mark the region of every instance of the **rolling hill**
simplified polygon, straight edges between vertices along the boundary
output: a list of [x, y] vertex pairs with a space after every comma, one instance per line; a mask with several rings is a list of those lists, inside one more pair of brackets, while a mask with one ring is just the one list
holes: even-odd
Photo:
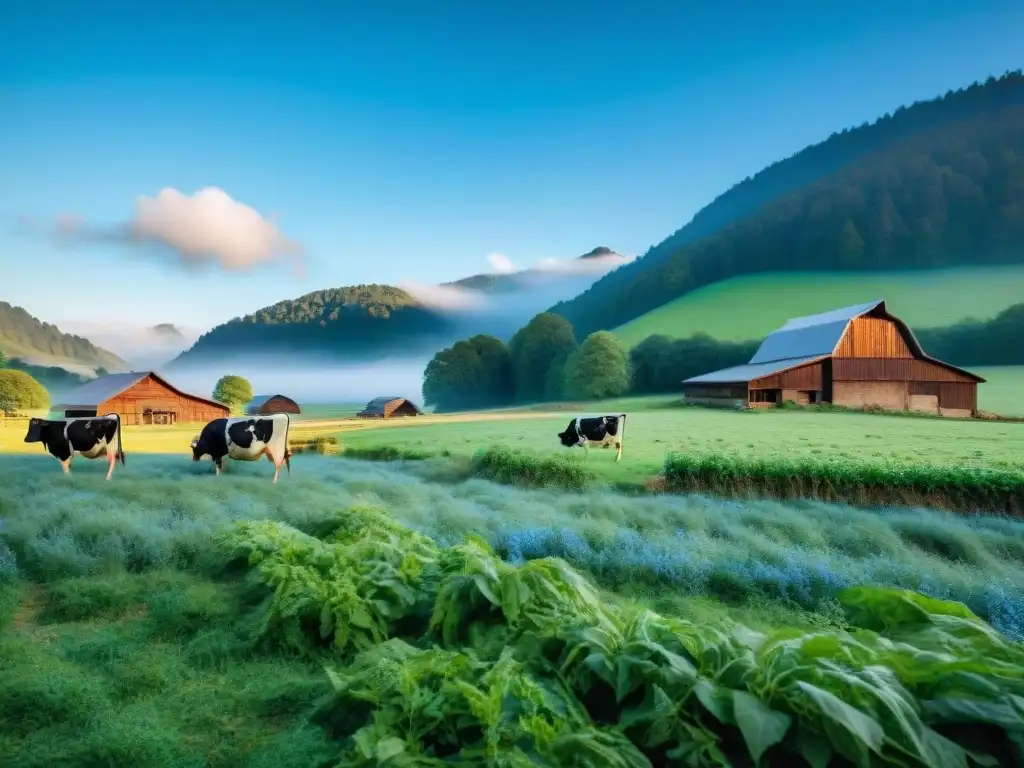
[[7, 357], [19, 359], [32, 366], [55, 366], [77, 373], [90, 373], [101, 367], [111, 372], [128, 371], [128, 364], [116, 355], [79, 336], [63, 333], [57, 326], [41, 321], [22, 308], [0, 301], [0, 349]]
[[532, 316], [560, 297], [574, 295], [626, 258], [602, 246], [574, 259], [554, 263], [549, 269], [541, 267], [505, 273], [480, 274], [437, 286], [403, 288], [389, 285], [361, 285], [317, 291], [264, 308], [211, 329], [169, 364], [168, 369], [180, 369], [230, 357], [281, 355], [363, 362], [390, 357], [431, 353], [466, 334], [489, 333], [507, 338]]
[[579, 338], [595, 330], [618, 327], [693, 291], [739, 276], [784, 272], [865, 272], [923, 270], [959, 266], [1024, 264], [1024, 75], [1016, 71], [897, 111], [874, 122], [835, 135], [742, 181], [699, 212], [688, 224], [632, 263], [610, 273], [574, 299], [555, 304], [551, 310], [571, 320]]
[[812, 314], [875, 299], [885, 299], [891, 310], [915, 328], [953, 325], [968, 318], [987, 320], [1024, 298], [1024, 264], [1004, 266], [958, 267], [945, 269], [900, 271], [768, 273], [730, 278], [693, 291], [614, 329], [615, 336], [631, 347], [654, 333], [682, 339], [701, 332], [723, 341], [759, 340], [792, 317]]

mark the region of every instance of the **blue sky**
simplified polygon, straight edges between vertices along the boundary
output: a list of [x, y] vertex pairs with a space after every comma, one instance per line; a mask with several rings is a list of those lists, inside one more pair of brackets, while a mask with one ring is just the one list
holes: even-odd
[[[663, 239], [731, 184], [831, 133], [910, 103], [1024, 64], [1024, 2], [672, 3], [415, 2], [251, 5], [229, 14], [226, 3], [39, 3], [4, 10], [0, 33], [0, 215], [51, 218], [70, 212], [99, 227], [130, 219], [137, 197], [172, 187], [188, 194], [211, 185], [274, 219], [308, 253], [304, 277], [274, 265], [241, 276], [213, 269], [187, 271], [152, 253], [109, 243], [60, 247], [51, 239], [0, 226], [1, 297], [71, 331], [87, 322], [174, 323], [199, 329], [314, 289], [366, 282], [440, 282], [487, 270], [487, 254], [498, 252], [524, 267], [542, 258], [571, 258], [601, 244], [634, 255]], [[91, 282], [115, 288], [114, 293], [89, 291]]]

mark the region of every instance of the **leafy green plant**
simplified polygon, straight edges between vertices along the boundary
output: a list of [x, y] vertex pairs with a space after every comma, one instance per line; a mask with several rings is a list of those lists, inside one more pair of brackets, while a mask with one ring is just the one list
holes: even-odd
[[544, 487], [582, 490], [592, 485], [596, 477], [585, 468], [580, 460], [567, 456], [545, 458], [534, 456], [528, 453], [502, 446], [494, 446], [478, 453], [472, 459], [472, 470], [475, 475], [501, 483], [526, 487]]
[[[636, 766], [674, 764], [698, 766], [991, 766], [1015, 764], [1024, 758], [1024, 647], [1005, 638], [962, 606], [901, 590], [859, 587], [838, 593], [850, 629], [780, 630], [766, 635], [729, 621], [697, 623], [665, 616], [605, 595], [560, 559], [546, 558], [515, 566], [501, 561], [480, 538], [441, 549], [369, 506], [340, 515], [341, 525], [317, 539], [280, 524], [243, 524], [231, 535], [274, 591], [263, 632], [294, 635], [302, 617], [321, 616], [321, 638], [333, 635], [336, 663], [328, 667], [334, 692], [317, 708], [315, 719], [339, 745], [336, 766]], [[430, 621], [403, 622], [425, 606], [430, 606]]]

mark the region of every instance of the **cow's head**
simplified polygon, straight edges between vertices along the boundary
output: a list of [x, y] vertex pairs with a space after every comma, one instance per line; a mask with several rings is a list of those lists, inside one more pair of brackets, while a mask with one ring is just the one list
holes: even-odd
[[572, 447], [579, 444], [579, 436], [575, 427], [576, 425], [576, 420], [574, 419], [569, 424], [567, 428], [562, 432], [558, 434], [560, 444], [565, 447]]
[[193, 461], [199, 461], [204, 453], [200, 448], [200, 436], [196, 436], [191, 442], [191, 447], [193, 454]]
[[42, 432], [45, 421], [39, 418], [30, 418], [28, 425], [28, 430], [24, 442], [28, 443], [41, 442], [43, 437]]

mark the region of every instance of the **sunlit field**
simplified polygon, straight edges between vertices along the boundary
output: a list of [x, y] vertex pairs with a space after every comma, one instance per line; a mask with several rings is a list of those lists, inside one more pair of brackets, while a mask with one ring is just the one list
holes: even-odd
[[[679, 407], [627, 412], [622, 461], [614, 463], [614, 450], [589, 450], [587, 468], [615, 482], [659, 473], [667, 451], [699, 454], [708, 452], [753, 458], [816, 459], [854, 463], [894, 461], [920, 465], [990, 467], [1024, 469], [1024, 425], [1015, 423], [967, 421], [837, 412], [785, 411], [739, 412]], [[557, 435], [569, 423], [569, 412], [520, 421], [396, 425], [392, 428], [340, 434], [339, 439], [344, 448], [364, 449], [385, 446], [433, 454], [470, 455], [480, 448], [499, 443], [540, 455], [582, 454], [582, 450], [561, 448]], [[617, 412], [616, 403], [607, 403], [594, 413]]]
[[705, 624], [731, 619], [763, 631], [782, 626], [838, 631], [847, 624], [836, 597], [844, 587], [867, 584], [901, 586], [960, 601], [1009, 637], [1024, 638], [1024, 523], [986, 517], [966, 518], [923, 510], [881, 513], [823, 504], [734, 503], [698, 496], [627, 497], [616, 494], [518, 490], [478, 480], [445, 485], [432, 480], [432, 463], [402, 467], [321, 456], [299, 456], [277, 486], [270, 485], [269, 466], [231, 463], [221, 479], [184, 457], [134, 454], [109, 484], [96, 464], [66, 479], [48, 456], [6, 456], [0, 476], [0, 752], [4, 766], [111, 765], [308, 766], [339, 751], [339, 744], [306, 719], [316, 700], [330, 690], [322, 659], [259, 640], [267, 605], [264, 591], [234, 567], [218, 536], [238, 520], [281, 520], [309, 533], [329, 529], [352, 508], [374, 508], [446, 547], [477, 533], [509, 564], [558, 555], [590, 577], [601, 589], [671, 615]]

